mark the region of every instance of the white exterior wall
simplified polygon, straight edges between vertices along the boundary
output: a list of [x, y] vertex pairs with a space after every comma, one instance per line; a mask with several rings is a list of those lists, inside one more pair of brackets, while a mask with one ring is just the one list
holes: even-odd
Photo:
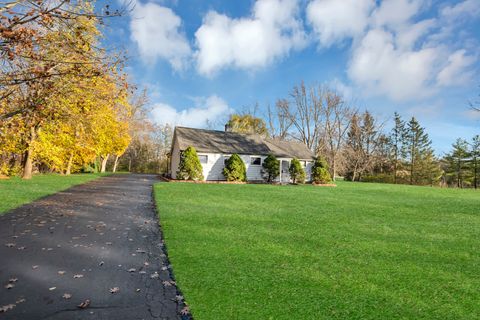
[[[223, 174], [224, 160], [229, 158], [232, 154], [207, 153], [201, 152], [197, 152], [198, 155], [206, 155], [208, 159], [207, 163], [201, 163], [205, 180], [218, 181], [226, 180]], [[247, 173], [247, 181], [263, 181], [264, 179], [262, 173], [262, 165], [251, 165], [251, 157], [260, 157], [262, 160], [261, 164], [267, 156], [253, 155], [239, 155], [246, 165]], [[180, 161], [180, 151], [178, 147], [178, 142], [174, 141], [171, 157], [171, 178], [176, 179], [176, 175]], [[310, 181], [312, 162], [310, 160], [304, 168], [306, 173], [306, 180]], [[291, 158], [278, 158], [278, 161], [287, 160], [290, 164]], [[280, 183], [280, 175], [276, 180]], [[304, 162], [301, 159], [302, 167]], [[282, 182], [286, 182], [284, 178]]]
[[[198, 152], [198, 155], [205, 155], [209, 158], [207, 163], [201, 163], [202, 165], [204, 178], [207, 180], [225, 180], [223, 173], [224, 164], [224, 160], [229, 158], [232, 155], [228, 154], [206, 153]], [[262, 168], [262, 165], [251, 165], [251, 157], [259, 157], [262, 159], [262, 163], [266, 156], [261, 156], [239, 155], [244, 162], [246, 166], [247, 172], [247, 181], [259, 181], [264, 179], [261, 172]]]
[[[209, 158], [207, 163], [202, 163], [203, 173], [205, 180], [220, 181], [225, 180], [223, 173], [224, 164], [224, 160], [229, 158], [232, 155], [228, 154], [206, 153], [198, 152], [198, 155], [205, 155]], [[266, 156], [254, 155], [239, 155], [244, 162], [246, 166], [247, 174], [247, 181], [263, 181], [262, 169], [263, 169], [262, 165], [257, 165], [251, 164], [251, 157], [260, 157], [262, 161], [261, 164], [262, 164]], [[306, 173], [306, 180], [310, 182], [311, 173], [312, 161], [307, 161], [307, 165], [304, 169]], [[290, 165], [291, 158], [278, 158], [279, 161], [286, 160]], [[280, 175], [277, 179], [280, 183]], [[289, 182], [289, 175], [287, 172], [288, 177], [287, 178]], [[286, 182], [285, 179], [282, 179], [283, 182]], [[302, 165], [303, 167], [303, 161], [301, 161]]]
[[170, 166], [171, 173], [171, 177], [172, 179], [176, 179], [177, 177], [177, 173], [180, 161], [180, 152], [177, 139], [174, 139], [173, 144], [171, 155], [171, 168]]

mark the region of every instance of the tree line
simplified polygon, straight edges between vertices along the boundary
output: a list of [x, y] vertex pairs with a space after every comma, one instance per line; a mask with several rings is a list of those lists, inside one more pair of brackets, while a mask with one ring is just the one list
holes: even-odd
[[266, 117], [262, 118], [251, 112], [231, 115], [228, 124], [233, 131], [244, 133], [253, 133], [268, 136], [275, 139], [301, 141], [319, 157], [326, 159], [333, 180], [339, 177], [352, 181], [379, 182], [401, 184], [461, 187], [478, 187], [479, 163], [479, 135], [473, 137], [470, 142], [460, 139], [452, 146], [452, 151], [442, 157], [437, 156], [433, 150], [432, 143], [426, 130], [415, 117], [405, 120], [397, 112], [393, 116], [393, 127], [388, 130], [385, 122], [367, 110], [362, 112], [350, 102], [346, 101], [342, 95], [326, 86], [306, 86], [303, 82], [293, 88], [288, 98], [278, 99], [273, 108], [268, 105]]
[[137, 89], [129, 83], [123, 68], [125, 58], [122, 54], [107, 50], [101, 46], [101, 27], [105, 19], [122, 15], [122, 10], [113, 10], [107, 5], [97, 14], [94, 9], [93, 2], [84, 0], [70, 1], [35, 1], [26, 0], [3, 3], [0, 8], [0, 57], [2, 62], [0, 77], [0, 175], [21, 175], [28, 180], [34, 171], [67, 174], [97, 166], [99, 171], [105, 171], [108, 159], [114, 156], [114, 171], [118, 163], [118, 159], [125, 151], [131, 140], [131, 127], [134, 111], [131, 99]]

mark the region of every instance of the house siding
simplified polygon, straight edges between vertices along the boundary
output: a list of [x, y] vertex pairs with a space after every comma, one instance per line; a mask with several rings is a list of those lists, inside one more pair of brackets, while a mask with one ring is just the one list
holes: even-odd
[[[223, 174], [224, 160], [229, 158], [231, 154], [196, 152], [200, 156], [207, 156], [207, 163], [201, 163], [204, 179], [211, 181], [222, 181], [226, 180]], [[262, 169], [263, 169], [262, 165], [266, 156], [258, 155], [239, 155], [245, 164], [247, 172], [247, 181], [263, 181]], [[171, 176], [173, 179], [177, 179], [177, 173], [180, 161], [180, 151], [176, 138], [173, 143], [171, 158]], [[306, 180], [310, 182], [312, 161], [308, 160], [306, 167], [304, 166], [306, 174]], [[261, 165], [255, 165], [251, 164], [251, 157], [261, 157]], [[285, 160], [290, 163], [292, 159], [290, 158], [279, 158], [278, 160]], [[280, 176], [275, 180], [280, 183]], [[282, 178], [282, 182], [286, 182], [286, 180]], [[301, 162], [303, 167], [303, 161]], [[286, 173], [282, 173], [283, 176]]]
[[171, 176], [173, 179], [177, 179], [177, 172], [179, 167], [180, 159], [180, 152], [179, 148], [178, 139], [175, 137], [173, 142], [171, 154], [171, 166], [170, 168], [171, 172]]

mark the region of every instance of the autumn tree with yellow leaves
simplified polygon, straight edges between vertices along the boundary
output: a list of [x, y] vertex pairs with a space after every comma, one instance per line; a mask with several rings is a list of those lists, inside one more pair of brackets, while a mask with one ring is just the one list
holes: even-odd
[[54, 2], [14, 1], [0, 8], [0, 56], [3, 63], [0, 78], [0, 174], [14, 175], [21, 172], [23, 178], [30, 178], [34, 168], [45, 168], [49, 171], [69, 174], [100, 157], [106, 161], [111, 154], [119, 156], [125, 151], [130, 140], [128, 127], [131, 110], [129, 99], [132, 91], [122, 70], [121, 56], [109, 54], [99, 46], [100, 31], [97, 26], [102, 18], [95, 14], [91, 1], [66, 1]]

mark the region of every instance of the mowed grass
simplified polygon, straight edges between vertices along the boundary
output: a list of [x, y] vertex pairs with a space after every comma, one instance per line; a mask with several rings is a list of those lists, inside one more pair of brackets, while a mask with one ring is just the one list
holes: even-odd
[[74, 174], [67, 176], [52, 174], [46, 175], [34, 175], [31, 180], [23, 180], [17, 177], [11, 178], [7, 180], [0, 180], [0, 215], [4, 214], [9, 210], [30, 202], [42, 197], [67, 189], [72, 186], [90, 181], [102, 176], [101, 174]]
[[220, 185], [161, 183], [155, 186], [156, 201], [169, 255], [177, 282], [191, 308], [194, 318], [198, 320], [207, 319], [480, 319], [480, 191], [340, 182], [336, 189], [308, 186]]

